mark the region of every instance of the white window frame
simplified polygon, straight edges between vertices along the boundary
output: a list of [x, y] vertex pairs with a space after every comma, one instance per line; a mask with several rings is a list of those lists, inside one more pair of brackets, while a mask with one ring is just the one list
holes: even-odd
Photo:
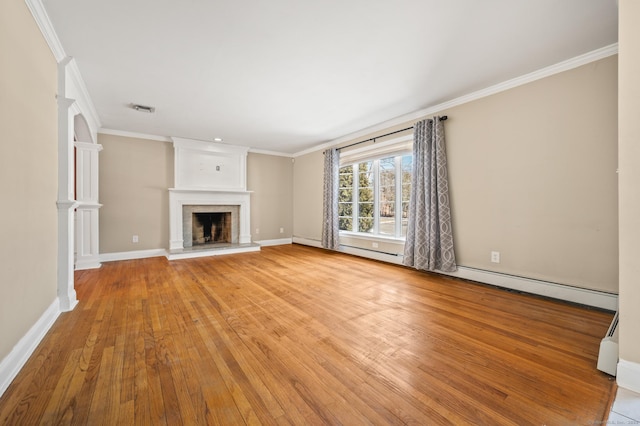
[[[401, 235], [402, 227], [402, 156], [412, 155], [412, 134], [388, 141], [359, 149], [355, 149], [341, 155], [341, 162], [340, 167], [353, 166], [352, 204], [352, 229], [358, 229], [359, 225], [358, 217], [359, 213], [359, 171], [357, 165], [364, 162], [372, 161], [372, 171], [374, 175], [374, 183], [373, 187], [374, 197], [374, 224], [372, 232], [365, 232], [340, 230], [340, 235], [384, 240], [405, 241], [405, 237]], [[393, 235], [379, 233], [380, 211], [379, 199], [380, 184], [379, 163], [381, 159], [393, 157], [396, 175], [395, 184], [395, 231]]]

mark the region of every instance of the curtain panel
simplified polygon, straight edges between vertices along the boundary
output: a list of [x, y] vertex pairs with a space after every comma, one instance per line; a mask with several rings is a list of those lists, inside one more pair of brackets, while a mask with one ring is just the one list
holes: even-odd
[[338, 203], [339, 181], [339, 150], [334, 148], [324, 151], [324, 175], [323, 206], [322, 247], [336, 251], [339, 247], [339, 222]]
[[439, 116], [416, 123], [414, 127], [413, 162], [413, 169], [409, 207], [407, 233], [404, 252], [404, 264], [421, 270], [451, 272], [456, 270], [449, 196], [447, 164], [445, 146], [444, 125]]

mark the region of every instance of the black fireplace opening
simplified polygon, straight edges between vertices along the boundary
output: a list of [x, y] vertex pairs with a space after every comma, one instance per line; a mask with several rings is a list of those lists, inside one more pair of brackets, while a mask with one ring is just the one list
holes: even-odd
[[231, 243], [231, 212], [211, 212], [209, 213], [193, 213], [192, 228], [192, 241], [193, 245], [213, 244], [224, 243]]

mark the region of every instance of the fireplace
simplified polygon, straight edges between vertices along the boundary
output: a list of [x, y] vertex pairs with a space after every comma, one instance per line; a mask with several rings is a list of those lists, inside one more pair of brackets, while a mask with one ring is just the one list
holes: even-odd
[[183, 205], [182, 208], [183, 225], [182, 230], [184, 247], [191, 247], [220, 244], [237, 244], [239, 241], [239, 205]]
[[246, 159], [248, 148], [244, 147], [178, 138], [172, 138], [174, 146], [174, 175], [175, 187], [169, 189], [169, 214], [170, 232], [169, 251], [167, 256], [170, 260], [186, 258], [253, 251], [259, 251], [260, 246], [251, 242], [250, 225], [250, 204], [251, 192], [246, 189]]
[[224, 243], [231, 243], [231, 215], [228, 211], [227, 213], [192, 213], [192, 245], [198, 245]]

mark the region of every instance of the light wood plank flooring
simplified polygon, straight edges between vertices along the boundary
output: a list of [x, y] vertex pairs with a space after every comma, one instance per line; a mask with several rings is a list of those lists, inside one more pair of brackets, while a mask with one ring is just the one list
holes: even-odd
[[72, 312], [62, 314], [0, 401], [0, 424], [138, 424], [231, 425], [254, 424], [363, 424], [548, 425], [601, 424], [614, 382], [595, 368], [599, 343], [612, 319], [612, 314], [322, 250], [296, 245], [263, 248], [262, 252], [167, 262], [161, 258], [105, 263], [100, 270], [76, 272], [76, 287], [80, 303]]

